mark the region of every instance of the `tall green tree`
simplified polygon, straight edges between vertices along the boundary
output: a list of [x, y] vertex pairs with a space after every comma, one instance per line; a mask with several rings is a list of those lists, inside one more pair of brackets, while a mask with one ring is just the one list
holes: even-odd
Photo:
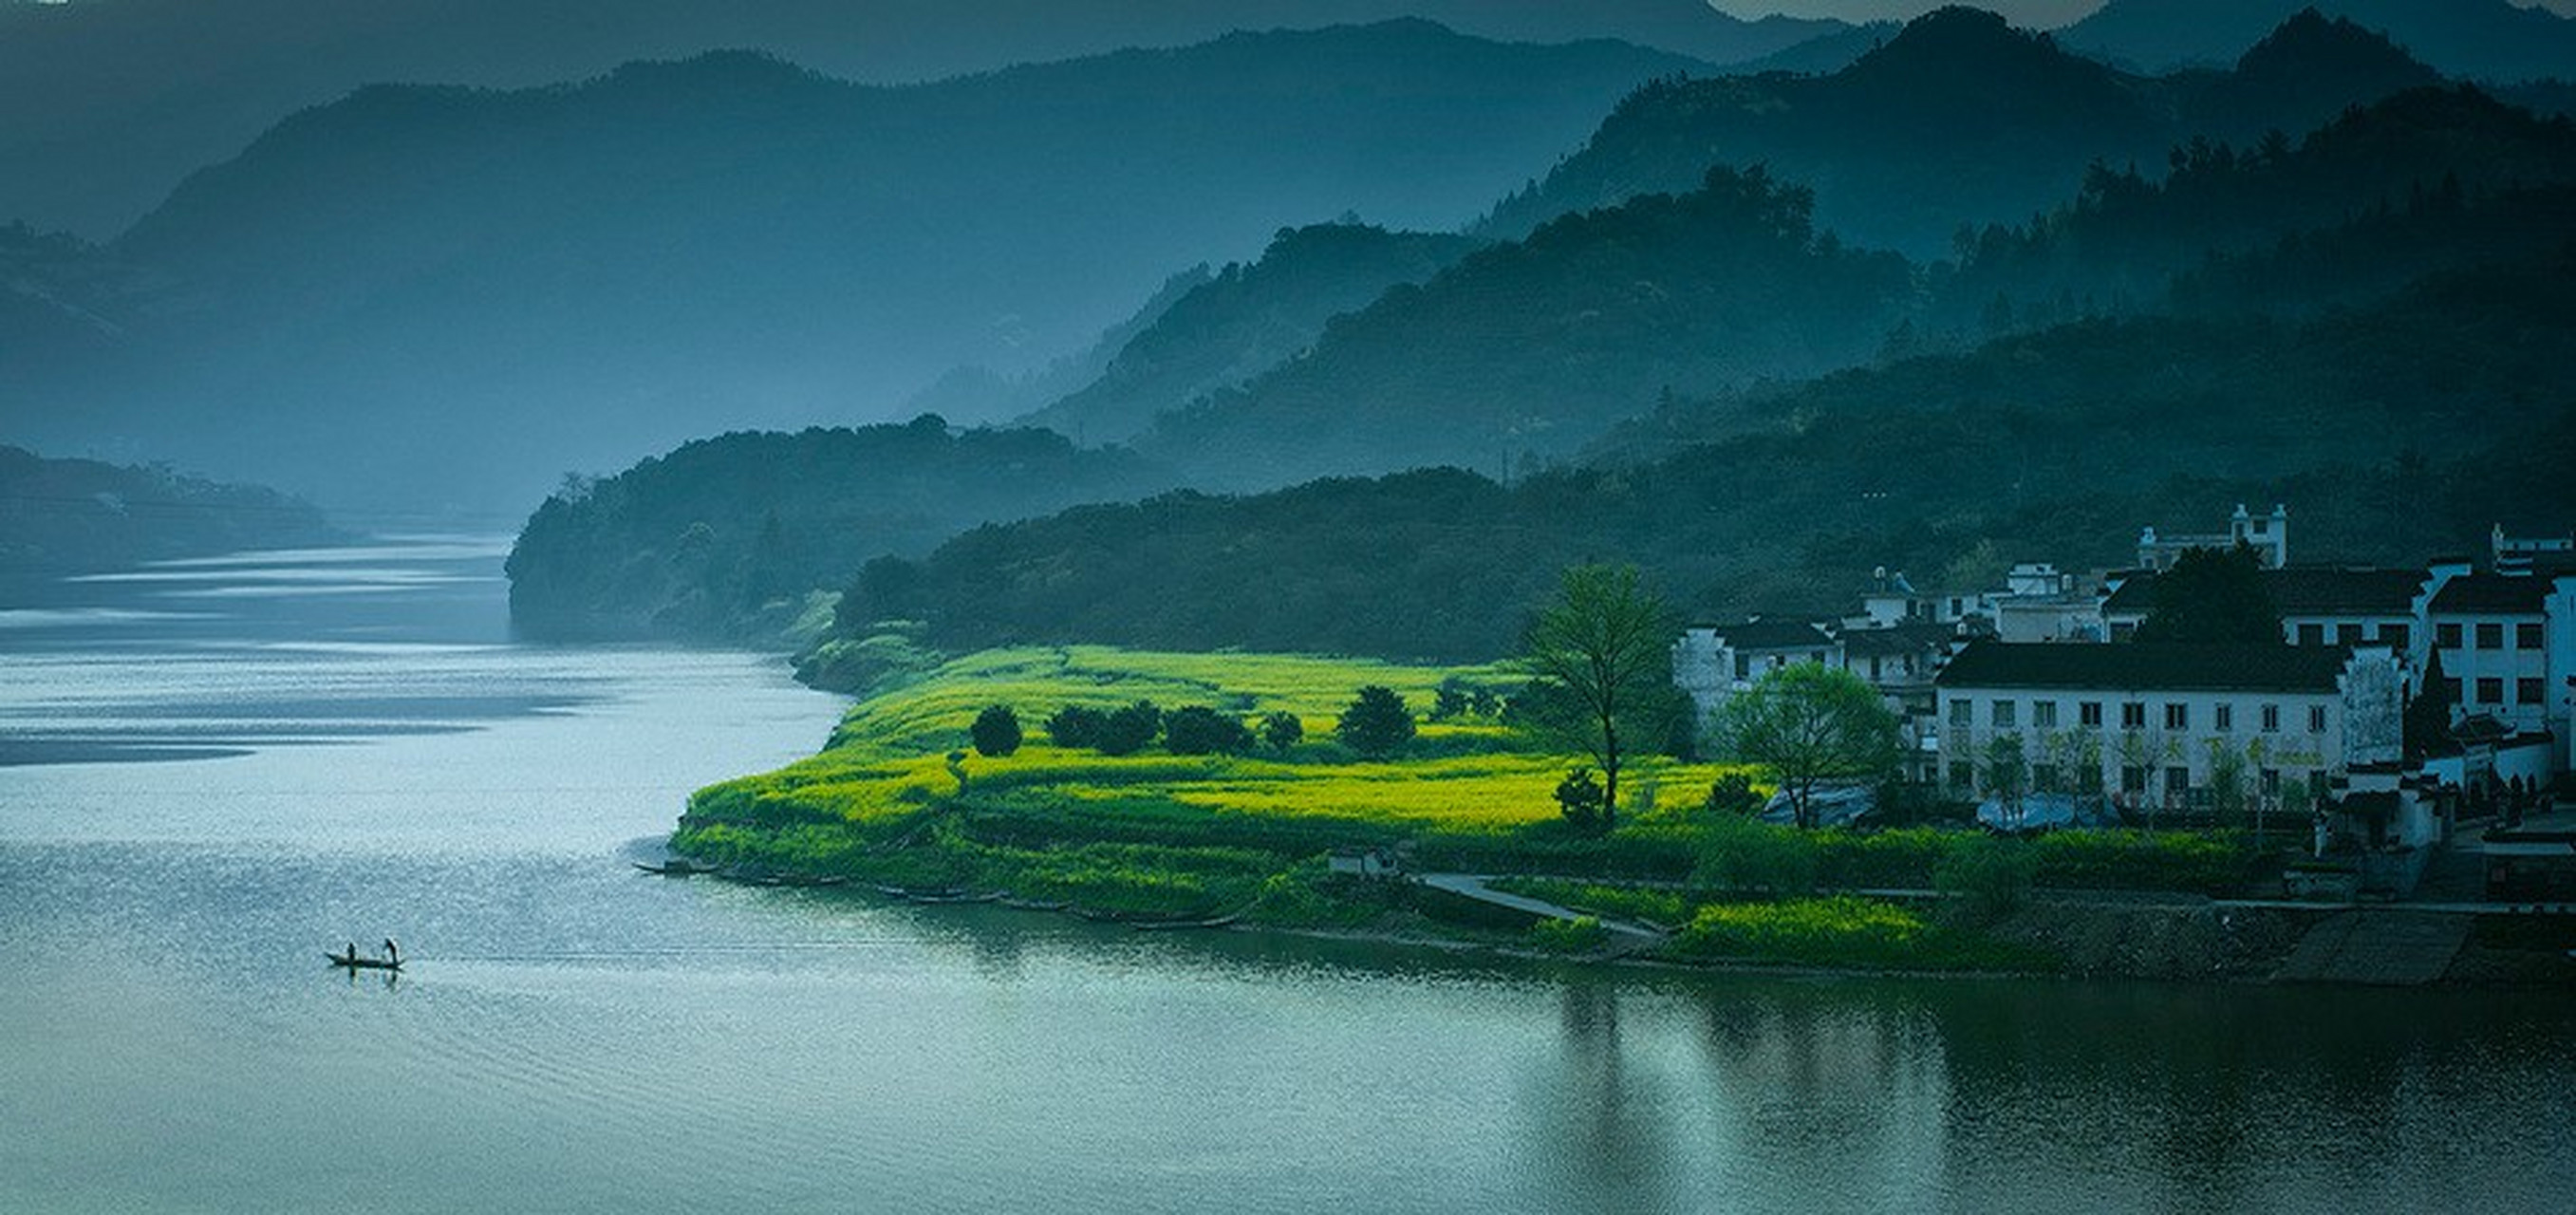
[[2279, 643], [2283, 640], [2281, 614], [2263, 583], [2260, 562], [2251, 549], [2241, 544], [2231, 549], [2192, 548], [2183, 553], [2153, 584], [2153, 607], [2135, 637], [2142, 642], [2237, 643]]
[[1674, 708], [1670, 653], [1675, 628], [1671, 612], [1659, 597], [1643, 586], [1635, 568], [1622, 565], [1586, 564], [1562, 572], [1558, 597], [1532, 622], [1525, 639], [1523, 666], [1547, 689], [1532, 702], [1551, 707], [1540, 723], [1572, 740], [1593, 757], [1602, 772], [1603, 802], [1598, 824], [1605, 831], [1616, 822], [1621, 769], [1641, 743], [1666, 737]]
[[1775, 669], [1748, 689], [1729, 698], [1719, 710], [1716, 734], [1720, 755], [1764, 768], [1788, 795], [1797, 826], [1814, 827], [1814, 793], [1826, 781], [1857, 781], [1878, 778], [1895, 769], [1900, 757], [1898, 723], [1874, 689], [1852, 673], [1812, 662]]
[[1336, 733], [1340, 740], [1362, 755], [1372, 758], [1383, 758], [1392, 754], [1415, 736], [1416, 726], [1410, 711], [1399, 694], [1382, 685], [1367, 685], [1359, 689], [1355, 698], [1338, 719]]

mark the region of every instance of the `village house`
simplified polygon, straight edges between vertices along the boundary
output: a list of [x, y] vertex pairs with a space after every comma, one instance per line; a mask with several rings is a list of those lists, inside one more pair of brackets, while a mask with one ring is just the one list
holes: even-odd
[[2245, 506], [2239, 503], [2231, 517], [2227, 534], [2159, 534], [2154, 527], [2143, 528], [2137, 547], [2137, 568], [2148, 572], [2169, 569], [2182, 554], [2195, 548], [2228, 550], [2242, 545], [2252, 550], [2265, 568], [2278, 568], [2289, 564], [2288, 519], [2285, 507], [2277, 505], [2268, 517], [2251, 515]]
[[2390, 650], [2223, 645], [2011, 643], [1972, 642], [1951, 659], [1936, 681], [1941, 782], [1957, 795], [1991, 799], [2037, 793], [2089, 798], [2122, 816], [2158, 811], [2223, 812], [2236, 806], [2299, 807], [2355, 765], [2397, 763], [2404, 701], [2402, 671]]
[[1673, 648], [1673, 681], [1691, 698], [1703, 728], [1711, 721], [1724, 701], [1774, 670], [1803, 662], [1837, 667], [1844, 666], [1844, 648], [1822, 622], [1801, 618], [1754, 618], [1742, 622], [1693, 624], [1685, 629]]

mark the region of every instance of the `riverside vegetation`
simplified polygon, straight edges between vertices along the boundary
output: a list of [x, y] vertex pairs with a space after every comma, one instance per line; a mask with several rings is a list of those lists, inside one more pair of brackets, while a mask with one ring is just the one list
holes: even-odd
[[[1994, 844], [1975, 831], [1931, 825], [1876, 831], [1799, 831], [1754, 821], [1741, 812], [1764, 792], [1743, 769], [1656, 754], [1632, 760], [1625, 811], [1609, 831], [1569, 824], [1548, 792], [1579, 758], [1555, 751], [1514, 720], [1519, 676], [1506, 666], [1426, 666], [1274, 654], [1173, 654], [1078, 646], [982, 651], [891, 679], [848, 711], [821, 754], [774, 772], [728, 781], [695, 793], [671, 843], [682, 855], [745, 872], [850, 879], [917, 892], [1004, 895], [1102, 918], [1162, 922], [1232, 920], [1278, 928], [1458, 937], [1531, 948], [1584, 951], [1600, 944], [1598, 925], [1495, 926], [1402, 883], [1366, 882], [1329, 872], [1327, 853], [1364, 848], [1396, 849], [1414, 870], [1521, 875], [1527, 892], [1601, 914], [1679, 927], [1660, 952], [1673, 959], [1920, 970], [2054, 970], [2049, 953], [1988, 934], [1982, 924], [2032, 886], [2225, 890], [2244, 879], [2256, 852], [2241, 836], [2089, 832], [2049, 837], [2016, 852], [2022, 863], [1977, 863]], [[1245, 722], [1231, 753], [1177, 754], [1164, 742], [1116, 755], [1060, 744], [1043, 724], [1072, 708], [1110, 719], [1142, 702]], [[1370, 687], [1387, 689], [1424, 717], [1414, 738], [1381, 757], [1364, 755], [1340, 738], [1340, 716]], [[999, 704], [1027, 728], [1013, 746], [992, 710]], [[1850, 892], [1890, 888], [1968, 897], [1866, 896]], [[996, 753], [974, 749], [978, 718]]]

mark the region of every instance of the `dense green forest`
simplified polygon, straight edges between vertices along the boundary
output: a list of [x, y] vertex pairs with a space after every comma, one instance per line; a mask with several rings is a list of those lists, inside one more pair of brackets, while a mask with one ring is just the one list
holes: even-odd
[[1530, 231], [1555, 215], [1613, 204], [1636, 194], [1687, 189], [1712, 164], [1761, 165], [1817, 190], [1819, 223], [1856, 242], [1893, 247], [1923, 259], [1946, 252], [1958, 227], [2019, 219], [2066, 196], [2088, 165], [2152, 161], [2190, 138], [2250, 143], [2269, 131], [2304, 131], [2352, 106], [2440, 79], [2377, 35], [2309, 13], [2290, 19], [2229, 71], [2140, 76], [2061, 50], [2046, 35], [2015, 30], [1995, 14], [1955, 6], [1928, 13], [1842, 70], [1824, 76], [1763, 75], [1663, 80], [1626, 98], [1580, 151], [1496, 207], [1480, 231], [1503, 238]]
[[2141, 524], [2194, 525], [2240, 500], [2294, 503], [2304, 557], [2404, 561], [2469, 544], [2498, 517], [2576, 510], [2576, 361], [2565, 358], [2564, 335], [2576, 327], [2576, 263], [2561, 255], [2543, 265], [2450, 274], [2372, 306], [2299, 321], [2148, 318], [2083, 322], [1998, 341], [1967, 355], [1928, 357], [1827, 378], [1766, 399], [1767, 426], [1642, 462], [1563, 468], [1508, 487], [1456, 469], [1328, 481], [1241, 499], [1184, 493], [968, 532], [919, 563], [882, 563], [854, 585], [843, 618], [919, 617], [931, 644], [958, 649], [1005, 643], [1079, 640], [1196, 649], [1234, 647], [1469, 661], [1510, 653], [1525, 612], [1564, 564], [1593, 557], [1636, 561], [1693, 612], [1838, 610], [1876, 564], [1914, 570], [1921, 585], [2019, 558], [2077, 566], [2120, 563]]
[[1446, 463], [1500, 470], [1505, 458], [1568, 452], [1673, 384], [1697, 389], [1822, 373], [1869, 357], [1912, 306], [1914, 275], [1901, 256], [1848, 249], [1811, 226], [1812, 195], [1762, 173], [1719, 167], [1689, 194], [1641, 196], [1617, 207], [1557, 219], [1518, 241], [1477, 251], [1421, 286], [1394, 288], [1365, 310], [1334, 320], [1309, 352], [1236, 389], [1213, 392], [1182, 412], [1164, 415], [1140, 446], [1208, 485], [1274, 486], [1318, 476]]
[[215, 482], [174, 472], [165, 466], [119, 466], [91, 460], [46, 458], [13, 446], [0, 445], [0, 574], [21, 575], [110, 568], [148, 561], [250, 549], [325, 544], [346, 538], [311, 505], [263, 487]]
[[1170, 479], [1130, 452], [1080, 449], [1051, 432], [1023, 429], [953, 431], [935, 415], [906, 424], [784, 433], [740, 433], [694, 442], [607, 479], [573, 479], [532, 514], [508, 559], [513, 620], [537, 636], [771, 635], [803, 613], [808, 589], [839, 584], [871, 557], [924, 553], [967, 526], [1059, 509], [1071, 503], [1134, 497], [1167, 486]]
[[1158, 413], [1180, 409], [1207, 392], [1235, 386], [1297, 355], [1315, 342], [1330, 318], [1365, 307], [1393, 286], [1423, 282], [1476, 248], [1478, 240], [1453, 234], [1397, 232], [1359, 223], [1331, 223], [1281, 230], [1256, 262], [1231, 264], [1212, 277], [1202, 279], [1123, 342], [1095, 379], [1022, 419], [1022, 423], [1055, 430], [1088, 444], [1127, 442], [1147, 430]]

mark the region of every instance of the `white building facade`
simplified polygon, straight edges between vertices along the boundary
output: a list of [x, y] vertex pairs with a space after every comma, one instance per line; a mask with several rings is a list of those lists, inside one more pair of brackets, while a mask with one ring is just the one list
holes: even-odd
[[2020, 645], [1981, 640], [1964, 648], [1937, 678], [1939, 778], [1954, 795], [1988, 797], [2029, 792], [2096, 796], [2125, 811], [2243, 806], [2301, 791], [2313, 796], [2356, 764], [2396, 763], [2400, 757], [2404, 678], [2393, 652], [2375, 647], [2351, 651], [2276, 647], [2058, 644]]

